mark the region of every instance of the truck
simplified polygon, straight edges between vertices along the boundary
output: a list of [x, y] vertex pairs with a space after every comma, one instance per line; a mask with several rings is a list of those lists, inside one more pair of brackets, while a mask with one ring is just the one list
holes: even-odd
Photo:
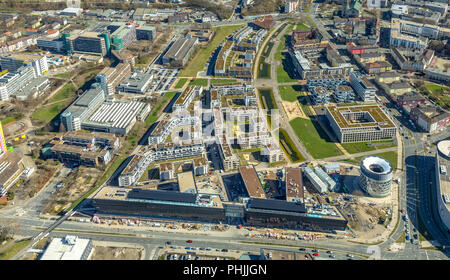
[[161, 224], [157, 223], [155, 223], [154, 222], [153, 227], [161, 227]]

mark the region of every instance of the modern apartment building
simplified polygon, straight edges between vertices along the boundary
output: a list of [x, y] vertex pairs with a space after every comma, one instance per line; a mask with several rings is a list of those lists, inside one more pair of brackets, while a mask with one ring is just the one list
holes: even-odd
[[368, 80], [364, 75], [359, 72], [354, 71], [350, 75], [350, 83], [353, 88], [358, 95], [361, 100], [365, 102], [375, 102], [376, 87], [370, 82]]

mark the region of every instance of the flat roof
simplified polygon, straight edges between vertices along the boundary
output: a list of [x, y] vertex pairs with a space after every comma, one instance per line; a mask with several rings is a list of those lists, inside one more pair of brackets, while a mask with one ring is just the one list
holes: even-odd
[[183, 193], [196, 193], [196, 186], [194, 178], [192, 171], [187, 171], [189, 172], [185, 172], [177, 174], [179, 189], [180, 192]]
[[[395, 128], [395, 126], [389, 118], [381, 109], [378, 105], [358, 105], [356, 106], [341, 106], [343, 107], [331, 106], [327, 107], [327, 111], [331, 114], [336, 122], [340, 128], [353, 128], [370, 127], [391, 128]], [[352, 123], [347, 120], [343, 115], [345, 113], [356, 113], [358, 112], [368, 112], [375, 121], [376, 122], [356, 123]]]
[[303, 189], [302, 172], [300, 168], [292, 168], [288, 167], [287, 169], [286, 167], [286, 178], [285, 182], [286, 186], [286, 200], [288, 201], [292, 201], [296, 199], [303, 199]]
[[[439, 183], [441, 190], [441, 194], [444, 195], [446, 194], [450, 196], [450, 172], [449, 174], [450, 167], [450, 160], [448, 160], [450, 157], [450, 140], [443, 140], [438, 143], [438, 162], [439, 164], [438, 169], [440, 181]], [[440, 169], [441, 167], [442, 166], [447, 169], [446, 174], [442, 174]], [[450, 211], [450, 200], [446, 205], [448, 211]]]
[[254, 167], [252, 166], [239, 166], [239, 171], [243, 180], [250, 197], [253, 198], [266, 198], [266, 196], [258, 176]]
[[172, 191], [149, 190], [137, 189], [135, 188], [128, 192], [127, 199], [140, 200], [153, 200], [166, 201], [175, 202], [190, 203], [194, 204], [196, 201], [196, 195], [191, 193], [184, 193]]
[[302, 213], [306, 213], [307, 212], [305, 207], [303, 203], [288, 202], [288, 201], [272, 199], [265, 199], [251, 198], [249, 201], [248, 208], [254, 209], [271, 210], [286, 212]]

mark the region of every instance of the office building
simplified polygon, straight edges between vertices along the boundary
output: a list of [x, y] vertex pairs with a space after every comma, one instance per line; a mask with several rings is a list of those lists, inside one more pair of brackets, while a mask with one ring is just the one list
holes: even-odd
[[329, 123], [340, 143], [368, 141], [373, 141], [387, 139], [391, 139], [395, 137], [396, 129], [395, 125], [385, 113], [381, 109], [378, 105], [359, 105], [355, 106], [342, 106], [344, 107], [330, 106], [326, 108], [326, 115]]
[[125, 93], [144, 94], [146, 93], [148, 89], [153, 78], [153, 75], [148, 73], [142, 73], [134, 72], [126, 79], [122, 82], [118, 84], [116, 88], [119, 93]]
[[131, 74], [131, 67], [129, 63], [120, 63], [115, 67], [107, 67], [102, 70], [96, 77], [96, 81], [100, 84], [106, 95], [111, 95], [115, 94], [117, 86], [121, 83], [123, 79]]
[[156, 37], [156, 28], [152, 26], [136, 26], [136, 39], [139, 40], [144, 40], [153, 41]]
[[53, 37], [44, 36], [42, 37], [41, 37], [36, 40], [37, 44], [37, 47], [41, 49], [56, 53], [63, 53], [64, 51], [64, 45], [62, 40], [53, 38]]
[[88, 260], [91, 255], [92, 251], [92, 241], [89, 239], [85, 239], [79, 238], [76, 236], [68, 235], [63, 238], [53, 238], [41, 257], [40, 260]]
[[393, 170], [392, 165], [389, 161], [383, 158], [376, 156], [367, 156], [362, 159], [360, 169], [361, 174], [359, 180], [361, 188], [367, 193], [371, 196], [376, 197], [385, 197], [389, 195], [391, 191], [391, 186], [393, 174]]
[[76, 30], [69, 33], [63, 33], [62, 37], [65, 49], [70, 54], [76, 53], [87, 54], [96, 54], [104, 56], [109, 52], [110, 48], [110, 43], [108, 35], [109, 34], [105, 34], [97, 32], [90, 32], [88, 31], [84, 32], [80, 30]]
[[450, 165], [450, 140], [442, 140], [437, 145], [437, 151], [435, 161], [435, 165], [434, 176], [436, 180], [436, 192], [432, 192], [436, 197], [437, 204], [431, 206], [436, 208], [440, 218], [446, 227], [450, 230], [450, 176], [448, 172]]
[[8, 72], [1, 76], [0, 77], [0, 101], [8, 100], [10, 96], [13, 96], [17, 94], [35, 79], [35, 72], [31, 66], [22, 66], [14, 71]]
[[18, 53], [9, 54], [0, 58], [0, 65], [2, 70], [7, 70], [13, 72], [17, 70], [23, 66], [29, 66], [33, 68], [35, 77], [41, 76], [48, 72], [48, 68], [47, 57], [45, 56], [30, 54]]

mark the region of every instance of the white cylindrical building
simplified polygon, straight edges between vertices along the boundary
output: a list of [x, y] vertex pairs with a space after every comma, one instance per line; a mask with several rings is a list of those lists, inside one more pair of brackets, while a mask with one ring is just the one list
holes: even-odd
[[391, 163], [385, 159], [377, 156], [367, 156], [362, 159], [360, 169], [361, 169], [360, 182], [360, 187], [367, 193], [371, 196], [376, 197], [385, 197], [389, 195], [391, 190], [391, 185], [393, 174], [393, 169]]

